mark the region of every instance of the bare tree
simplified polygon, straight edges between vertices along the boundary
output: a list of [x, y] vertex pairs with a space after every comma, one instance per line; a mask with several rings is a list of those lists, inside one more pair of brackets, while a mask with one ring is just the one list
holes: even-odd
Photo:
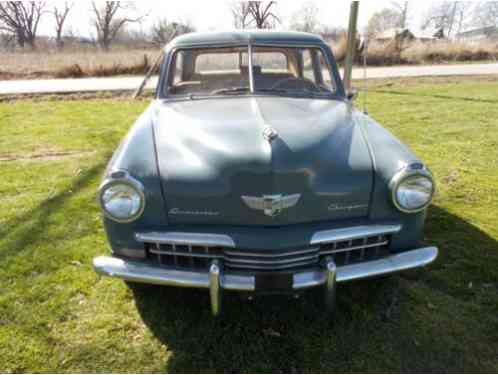
[[298, 31], [309, 32], [311, 33], [316, 32], [319, 26], [319, 22], [318, 18], [319, 10], [315, 3], [313, 1], [309, 1], [304, 3], [300, 9], [293, 14], [291, 22], [291, 28]]
[[248, 9], [251, 19], [251, 20], [258, 29], [263, 29], [274, 28], [277, 23], [281, 23], [280, 19], [273, 10], [276, 8], [277, 3], [274, 1], [269, 1], [265, 2], [261, 1], [247, 1]]
[[237, 29], [244, 29], [248, 27], [250, 23], [250, 19], [249, 6], [247, 2], [241, 1], [236, 1], [231, 4], [231, 11], [233, 19], [233, 26]]
[[498, 1], [481, 1], [476, 5], [473, 16], [473, 24], [478, 25], [485, 27], [498, 27]]
[[400, 20], [401, 16], [400, 12], [395, 9], [385, 8], [373, 14], [370, 19], [367, 26], [367, 34], [371, 37], [376, 36], [389, 29], [398, 28], [401, 22]]
[[97, 40], [102, 49], [106, 51], [108, 50], [112, 42], [116, 37], [121, 28], [128, 24], [141, 22], [146, 16], [142, 15], [134, 17], [130, 17], [121, 14], [136, 10], [132, 2], [124, 1], [106, 1], [102, 7], [98, 7], [95, 1], [92, 1], [92, 9], [94, 17], [93, 21], [97, 34]]
[[161, 19], [151, 27], [151, 37], [152, 43], [159, 46], [163, 46], [168, 43], [169, 43], [173, 35], [176, 36], [195, 31], [194, 27], [188, 22], [174, 21], [170, 22], [166, 19]]
[[0, 33], [0, 49], [9, 50], [9, 51], [14, 50], [16, 41], [15, 40], [15, 35], [8, 33]]
[[437, 29], [440, 35], [448, 38], [452, 36], [454, 32], [462, 29], [465, 20], [470, 13], [471, 6], [473, 5], [468, 2], [456, 1], [453, 2], [449, 1], [441, 1], [443, 2], [434, 3], [430, 8], [423, 20], [422, 28], [426, 28], [432, 26]]
[[[461, 33], [472, 21], [473, 11], [475, 4], [469, 1], [460, 2], [458, 8], [457, 6], [456, 15], [457, 33]], [[496, 1], [497, 7], [496, 20], [498, 25], [498, 3]]]
[[410, 14], [409, 13], [410, 10], [408, 1], [401, 2], [397, 2], [396, 1], [392, 2], [393, 9], [397, 12], [398, 16], [398, 19], [396, 27], [400, 28], [401, 29], [407, 29]]
[[58, 49], [62, 48], [64, 44], [63, 37], [63, 31], [65, 23], [69, 13], [74, 5], [74, 3], [70, 3], [65, 0], [63, 7], [59, 7], [55, 4], [52, 13], [55, 20], [56, 42]]
[[40, 20], [44, 13], [46, 2], [42, 1], [0, 1], [0, 31], [2, 31], [15, 36], [17, 43], [20, 47], [25, 47], [26, 44], [33, 49], [35, 48], [36, 37]]

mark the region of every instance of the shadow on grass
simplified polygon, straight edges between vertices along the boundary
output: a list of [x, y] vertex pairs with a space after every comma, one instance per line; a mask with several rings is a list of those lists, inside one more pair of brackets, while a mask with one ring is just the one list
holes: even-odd
[[[416, 270], [392, 277], [340, 285], [338, 292], [338, 311], [334, 319], [323, 312], [320, 291], [308, 292], [297, 300], [285, 297], [260, 297], [251, 302], [239, 295], [225, 295], [222, 318], [214, 319], [210, 316], [208, 292], [144, 286], [132, 286], [138, 312], [149, 329], [172, 352], [163, 370], [177, 373], [194, 372], [384, 372], [388, 371], [403, 372], [441, 372], [469, 370], [491, 370], [488, 359], [486, 349], [493, 342], [488, 334], [490, 315], [496, 315], [486, 309], [463, 322], [464, 334], [459, 331], [460, 325], [451, 326], [461, 319], [457, 314], [469, 313], [460, 306], [462, 297], [468, 298], [467, 288], [456, 285], [455, 280], [472, 276], [474, 282], [488, 282], [496, 276], [496, 258], [497, 242], [472, 225], [438, 207], [432, 207], [429, 214], [428, 241], [439, 246], [441, 254], [437, 263], [427, 270]], [[427, 307], [426, 299], [439, 301], [439, 295], [452, 301], [436, 312]], [[485, 348], [480, 352], [468, 343], [481, 340]], [[448, 324], [431, 324], [435, 313], [439, 319], [448, 319]], [[476, 319], [488, 320], [488, 328], [475, 325]], [[483, 271], [477, 278], [474, 274], [475, 270], [467, 264], [474, 264]], [[478, 259], [494, 251], [494, 259]], [[480, 254], [474, 253], [477, 248], [481, 250]]]
[[445, 100], [453, 100], [480, 103], [498, 104], [498, 100], [490, 99], [484, 99], [468, 97], [463, 97], [446, 95], [432, 94], [425, 94], [418, 92], [409, 92], [392, 90], [376, 89], [372, 89], [371, 92], [393, 95], [402, 96], [409, 96], [426, 97]]
[[[24, 214], [16, 217], [5, 224], [0, 232], [0, 236], [5, 236], [6, 241], [2, 243], [3, 251], [0, 252], [0, 261], [10, 256], [19, 256], [23, 254], [27, 246], [35, 243], [42, 239], [53, 215], [58, 212], [65, 209], [66, 201], [91, 184], [94, 179], [102, 173], [105, 167], [105, 163], [101, 162], [83, 171], [69, 186], [59, 193], [43, 201], [36, 207], [30, 210]], [[55, 239], [51, 237], [52, 242]]]

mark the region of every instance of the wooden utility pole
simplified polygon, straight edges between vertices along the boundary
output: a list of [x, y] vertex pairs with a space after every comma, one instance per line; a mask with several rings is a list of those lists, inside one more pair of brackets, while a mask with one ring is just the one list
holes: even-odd
[[351, 89], [352, 69], [355, 55], [357, 26], [359, 7], [359, 1], [352, 1], [351, 5], [348, 36], [347, 45], [347, 49], [345, 61], [344, 74], [343, 80], [345, 89], [347, 94], [351, 93]]

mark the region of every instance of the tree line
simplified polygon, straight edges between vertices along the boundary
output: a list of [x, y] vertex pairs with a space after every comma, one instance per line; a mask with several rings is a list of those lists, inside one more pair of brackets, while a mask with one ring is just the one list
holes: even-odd
[[[432, 3], [426, 11], [422, 18], [420, 26], [422, 30], [432, 29], [436, 32], [436, 37], [443, 38], [450, 38], [454, 37], [466, 29], [484, 27], [498, 28], [498, 1], [438, 1]], [[384, 8], [372, 15], [367, 25], [366, 34], [372, 38], [387, 30], [395, 28], [403, 30], [407, 28], [413, 12], [413, 5], [407, 1], [401, 2], [397, 2], [393, 1], [390, 6]]]
[[[14, 43], [21, 48], [35, 49], [41, 20], [52, 20], [53, 30], [56, 45], [59, 49], [64, 47], [65, 36], [69, 33], [70, 19], [74, 10], [75, 2], [55, 3], [51, 4], [46, 1], [1, 1], [0, 6], [0, 31], [6, 44]], [[92, 1], [89, 8], [90, 20], [95, 36], [95, 43], [103, 49], [107, 51], [128, 25], [140, 23], [149, 15], [139, 11], [132, 1], [110, 1], [100, 2]], [[152, 25], [149, 31], [148, 39], [154, 44], [163, 44], [168, 42], [168, 36], [194, 31], [193, 27], [185, 22], [173, 22], [163, 18]]]
[[[55, 37], [55, 42], [58, 48], [64, 48], [64, 37], [69, 25], [75, 2], [53, 3], [46, 1], [0, 1], [0, 33], [8, 43], [13, 43], [22, 48], [36, 48], [36, 41], [41, 20], [51, 19]], [[422, 28], [434, 27], [445, 37], [450, 37], [471, 26], [491, 26], [498, 27], [498, 1], [469, 2], [465, 1], [440, 1], [432, 4], [423, 17]], [[128, 25], [140, 23], [149, 15], [139, 11], [133, 1], [112, 1], [98, 2], [92, 1], [89, 8], [90, 20], [95, 36], [95, 41], [103, 50], [107, 50]], [[233, 20], [233, 26], [238, 29], [254, 28], [261, 29], [271, 29], [283, 24], [276, 1], [234, 1], [228, 4]], [[393, 1], [390, 6], [375, 13], [371, 18], [366, 29], [368, 36], [376, 35], [390, 28], [406, 29], [410, 20], [412, 11], [408, 1]], [[319, 7], [312, 1], [307, 1], [291, 17], [289, 28], [300, 31], [337, 35], [341, 29], [328, 27], [319, 23]], [[159, 45], [167, 43], [171, 36], [193, 31], [195, 27], [185, 22], [174, 22], [163, 19], [156, 22], [149, 31], [150, 42]]]

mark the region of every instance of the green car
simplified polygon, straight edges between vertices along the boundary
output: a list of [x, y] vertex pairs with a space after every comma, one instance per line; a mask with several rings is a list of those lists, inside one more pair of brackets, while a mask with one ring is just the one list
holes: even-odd
[[322, 288], [326, 305], [333, 309], [337, 283], [373, 277], [424, 266], [436, 260], [438, 249], [421, 245], [427, 208], [433, 197], [435, 186], [431, 172], [405, 145], [372, 119], [354, 107], [351, 96], [346, 93], [331, 49], [320, 37], [306, 33], [252, 32], [194, 33], [178, 37], [166, 47], [155, 99], [134, 125], [110, 161], [99, 194], [107, 234], [113, 255], [94, 258], [94, 269], [99, 273], [132, 282], [209, 289], [213, 315], [220, 313], [222, 292], [297, 294], [311, 288]]

